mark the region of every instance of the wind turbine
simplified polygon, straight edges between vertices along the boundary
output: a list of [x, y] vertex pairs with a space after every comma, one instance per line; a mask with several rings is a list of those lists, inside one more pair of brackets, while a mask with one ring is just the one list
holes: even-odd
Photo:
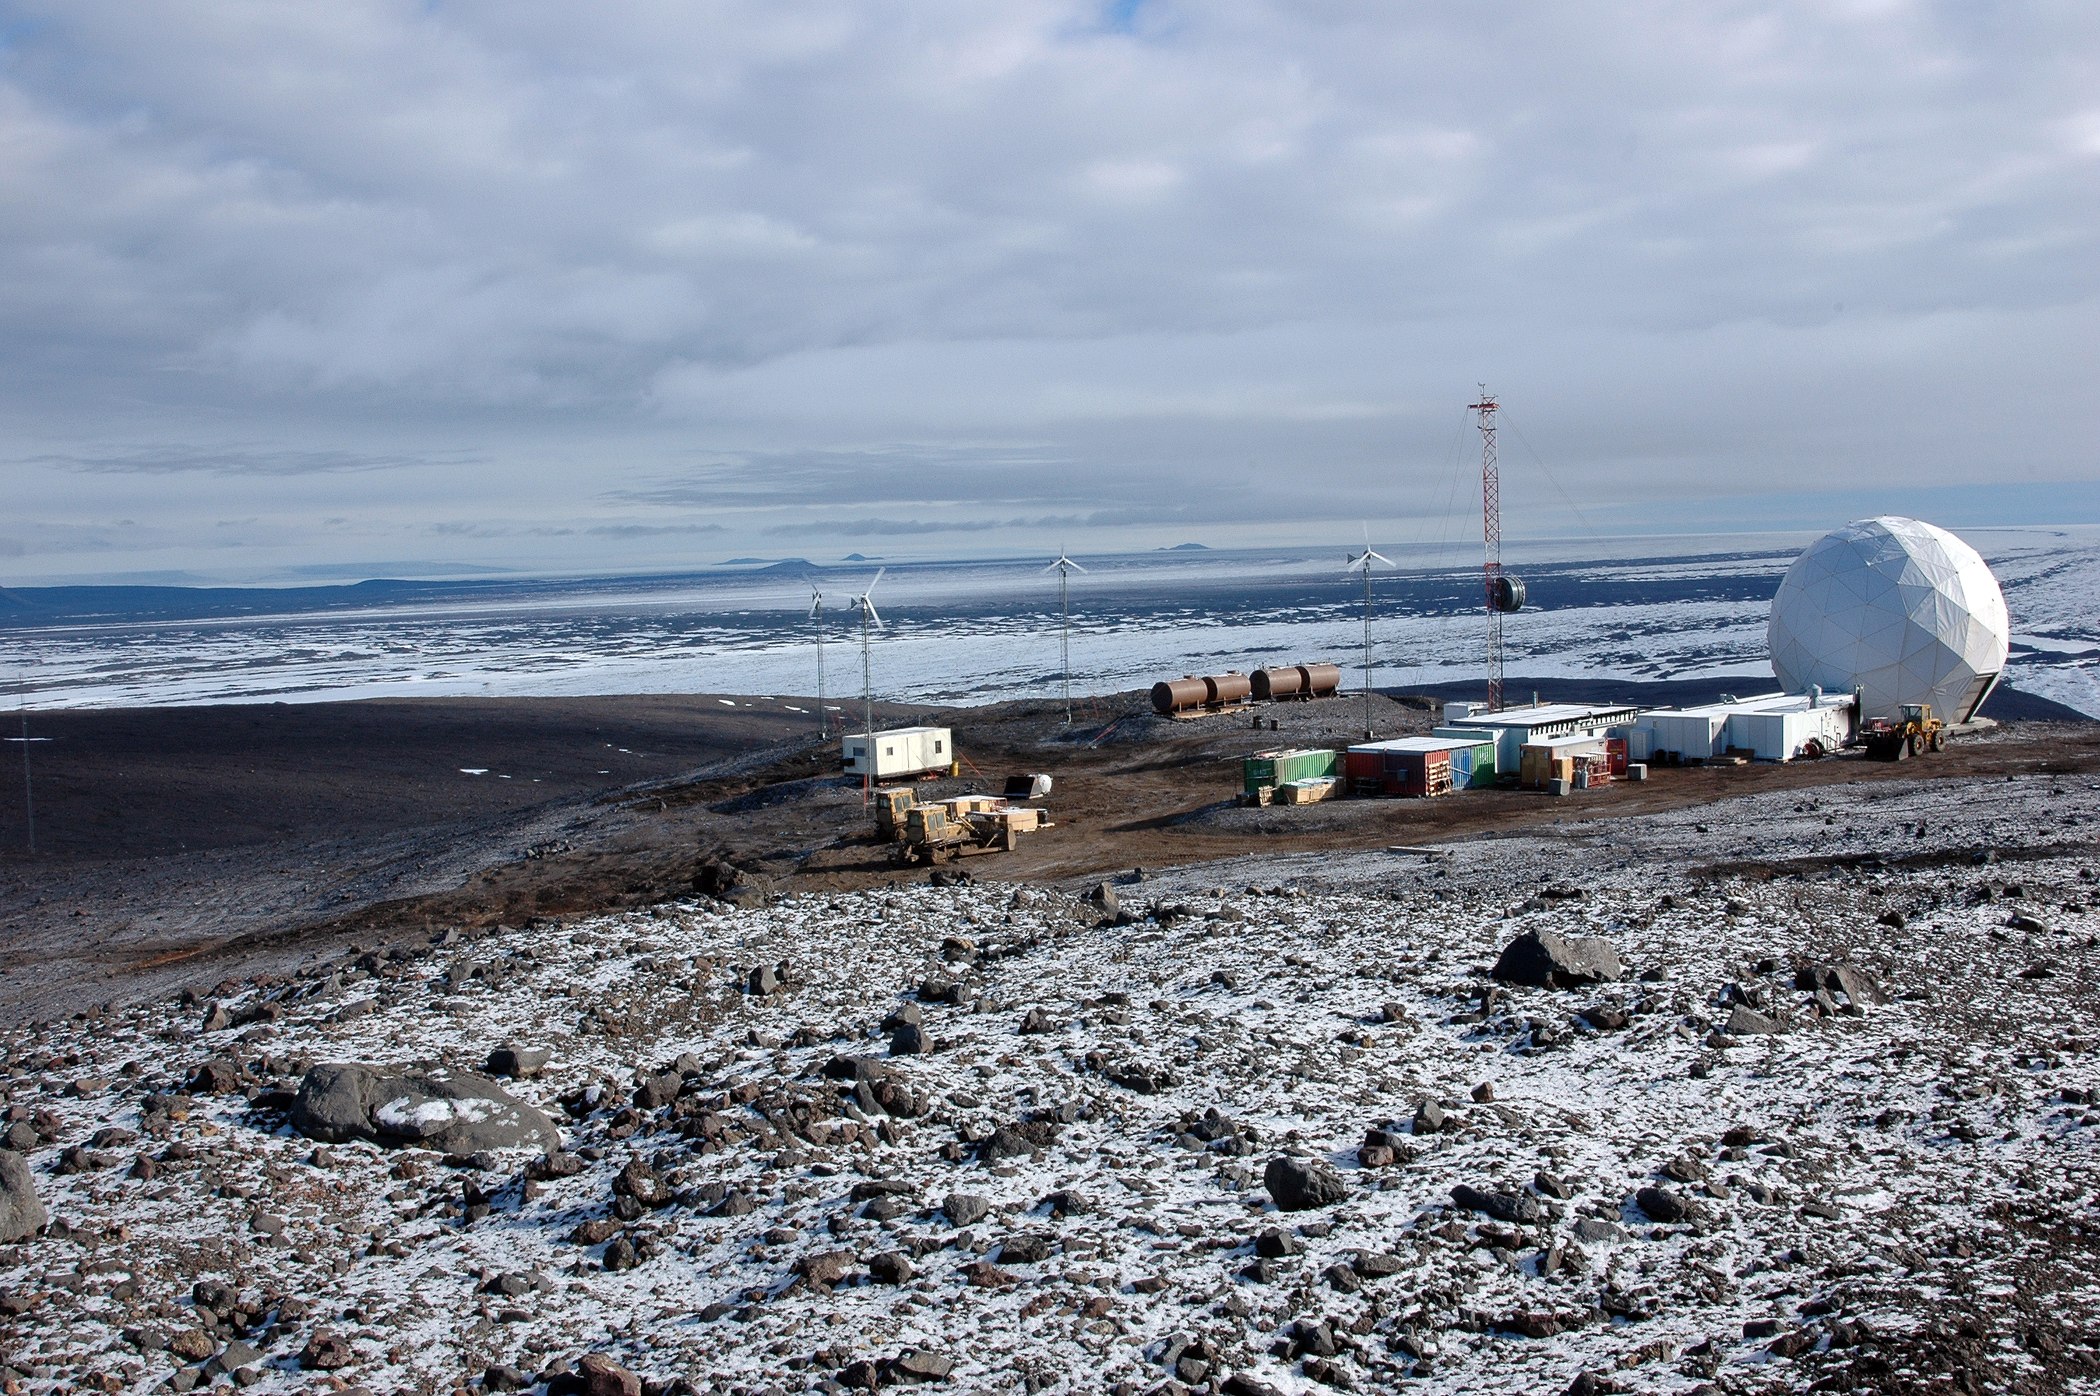
[[863, 656], [864, 708], [866, 722], [864, 742], [864, 805], [872, 800], [872, 778], [875, 767], [875, 749], [872, 710], [872, 675], [870, 655], [870, 626], [880, 629], [883, 623], [871, 599], [872, 590], [887, 570], [881, 567], [865, 589], [855, 600], [854, 604], [859, 613]]
[[1072, 561], [1061, 547], [1059, 558], [1042, 571], [1046, 573], [1053, 570], [1058, 572], [1060, 580], [1059, 584], [1061, 619], [1061, 650], [1063, 669], [1063, 693], [1067, 727], [1072, 721], [1070, 682], [1069, 635], [1068, 572], [1074, 570], [1085, 573], [1087, 569]]
[[1361, 554], [1352, 554], [1343, 575], [1361, 569], [1364, 585], [1364, 649], [1365, 741], [1374, 737], [1372, 722], [1371, 570], [1374, 562], [1392, 566], [1391, 562], [1371, 549], [1368, 538], [1368, 528], [1365, 524], [1365, 548]]
[[812, 604], [809, 616], [815, 627], [817, 670], [817, 704], [820, 717], [820, 739], [828, 739], [828, 712], [825, 705], [824, 660], [823, 596], [812, 581]]

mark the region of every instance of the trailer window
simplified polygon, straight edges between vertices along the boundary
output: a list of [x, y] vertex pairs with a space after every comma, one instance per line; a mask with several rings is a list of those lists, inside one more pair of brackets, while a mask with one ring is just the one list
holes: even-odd
[[943, 752], [944, 746], [943, 741], [936, 740], [934, 744], [934, 749], [937, 754]]
[[887, 756], [894, 755], [894, 748], [889, 746], [885, 746], [884, 753]]

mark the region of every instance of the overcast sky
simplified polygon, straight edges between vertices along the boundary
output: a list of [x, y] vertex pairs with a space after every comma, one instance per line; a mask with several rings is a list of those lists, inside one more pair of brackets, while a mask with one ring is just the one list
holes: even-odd
[[0, 472], [0, 584], [85, 575], [368, 576], [477, 566], [539, 573], [679, 567], [744, 556], [943, 555], [1359, 538], [1399, 543], [1477, 519], [1477, 443], [1463, 408], [1482, 379], [1508, 404], [1503, 453], [1511, 532], [1823, 528], [1868, 511], [1919, 512], [1949, 524], [2099, 520], [2100, 8], [2089, 3], [1441, 4], [1145, 0], [868, 3], [200, 0], [0, 3]]

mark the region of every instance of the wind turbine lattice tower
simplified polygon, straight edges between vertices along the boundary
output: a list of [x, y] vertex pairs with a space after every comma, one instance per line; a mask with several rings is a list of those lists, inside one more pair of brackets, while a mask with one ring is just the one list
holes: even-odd
[[1074, 570], [1084, 573], [1087, 569], [1070, 560], [1061, 547], [1059, 558], [1042, 571], [1047, 572], [1054, 570], [1058, 572], [1061, 620], [1061, 654], [1063, 682], [1062, 686], [1066, 726], [1072, 723], [1071, 687], [1071, 670], [1069, 650], [1068, 572]]
[[876, 763], [872, 707], [872, 674], [870, 652], [870, 626], [880, 630], [883, 623], [871, 599], [872, 591], [887, 569], [879, 568], [877, 574], [855, 601], [860, 617], [861, 639], [863, 655], [863, 685], [865, 728], [863, 756], [864, 768], [864, 805], [872, 801], [872, 778]]
[[1371, 569], [1374, 562], [1392, 566], [1391, 561], [1370, 549], [1367, 524], [1365, 530], [1366, 546], [1361, 554], [1352, 555], [1343, 575], [1361, 569], [1364, 586], [1364, 643], [1363, 676], [1365, 708], [1364, 739], [1371, 740], [1374, 735], [1372, 715], [1372, 687], [1373, 665], [1371, 630], [1372, 604]]

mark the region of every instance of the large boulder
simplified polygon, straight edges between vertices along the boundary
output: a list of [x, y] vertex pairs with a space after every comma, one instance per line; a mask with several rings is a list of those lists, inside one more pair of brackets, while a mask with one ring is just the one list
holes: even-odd
[[1318, 1160], [1287, 1156], [1272, 1159], [1265, 1170], [1264, 1183], [1277, 1207], [1285, 1211], [1311, 1210], [1337, 1204], [1348, 1196], [1348, 1185], [1334, 1170]]
[[1508, 943], [1491, 972], [1497, 981], [1544, 988], [1567, 988], [1622, 979], [1623, 969], [1613, 947], [1603, 938], [1563, 938], [1547, 928], [1525, 932]]
[[550, 1118], [484, 1077], [458, 1073], [390, 1074], [378, 1068], [352, 1064], [322, 1064], [309, 1070], [292, 1106], [292, 1126], [308, 1138], [333, 1143], [362, 1138], [386, 1145], [412, 1145], [457, 1154], [512, 1148], [558, 1151], [561, 1138]]
[[31, 1239], [49, 1221], [45, 1210], [36, 1194], [30, 1169], [21, 1155], [10, 1150], [0, 1150], [0, 1244]]
[[1509, 1192], [1490, 1192], [1461, 1184], [1450, 1189], [1454, 1204], [1463, 1209], [1482, 1212], [1498, 1220], [1514, 1224], [1535, 1224], [1543, 1218], [1544, 1212], [1537, 1200], [1523, 1193]]

